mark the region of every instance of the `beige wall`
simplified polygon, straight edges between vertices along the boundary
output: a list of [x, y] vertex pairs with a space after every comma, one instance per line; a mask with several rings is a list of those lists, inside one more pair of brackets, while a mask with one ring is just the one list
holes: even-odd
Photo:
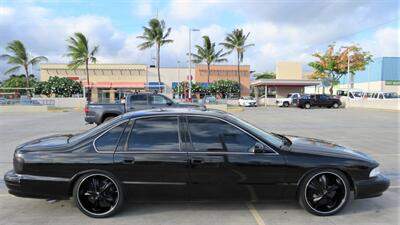
[[293, 86], [277, 86], [276, 93], [276, 98], [286, 98], [289, 93], [302, 93], [304, 92], [303, 87]]
[[[91, 83], [94, 82], [146, 82], [147, 66], [139, 64], [93, 64], [89, 66], [89, 78]], [[67, 64], [40, 64], [40, 81], [47, 81], [50, 76], [67, 77], [73, 77], [77, 78], [81, 81], [86, 81], [86, 75], [84, 67], [80, 67], [75, 70], [71, 70], [67, 68]]]
[[301, 62], [291, 62], [285, 61], [287, 62], [278, 62], [276, 65], [276, 79], [301, 79], [303, 78], [302, 71], [302, 66]]

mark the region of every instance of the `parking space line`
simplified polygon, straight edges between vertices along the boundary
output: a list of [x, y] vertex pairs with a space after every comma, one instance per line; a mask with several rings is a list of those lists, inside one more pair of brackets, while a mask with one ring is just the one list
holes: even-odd
[[246, 204], [250, 212], [255, 220], [257, 224], [258, 225], [266, 225], [266, 224], [260, 215], [257, 210], [251, 202], [250, 202], [246, 203]]

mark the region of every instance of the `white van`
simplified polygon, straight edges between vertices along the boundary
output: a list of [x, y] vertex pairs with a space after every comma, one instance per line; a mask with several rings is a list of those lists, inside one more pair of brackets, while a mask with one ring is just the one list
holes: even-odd
[[350, 99], [357, 100], [362, 99], [364, 95], [364, 92], [362, 90], [350, 89], [338, 89], [336, 93], [340, 98], [349, 97]]

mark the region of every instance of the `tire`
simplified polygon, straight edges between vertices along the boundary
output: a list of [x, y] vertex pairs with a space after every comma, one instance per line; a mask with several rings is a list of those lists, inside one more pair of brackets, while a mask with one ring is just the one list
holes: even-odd
[[103, 121], [104, 122], [108, 121], [116, 117], [114, 116], [110, 116], [106, 117]]
[[306, 210], [311, 213], [315, 215], [322, 216], [328, 216], [333, 215], [337, 213], [344, 208], [350, 199], [351, 193], [351, 188], [349, 182], [346, 177], [342, 172], [336, 170], [330, 169], [325, 169], [323, 170], [319, 170], [312, 172], [305, 177], [301, 183], [299, 187], [298, 194], [298, 200], [300, 205]]
[[305, 109], [310, 109], [311, 107], [310, 103], [306, 103], [304, 106]]
[[336, 102], [334, 102], [332, 106], [332, 107], [336, 109], [339, 108], [339, 104]]
[[289, 103], [288, 102], [284, 102], [283, 105], [285, 107], [289, 107]]
[[84, 214], [90, 217], [97, 218], [104, 218], [112, 216], [120, 210], [123, 204], [124, 200], [124, 193], [121, 185], [117, 179], [113, 176], [109, 174], [101, 173], [90, 173], [86, 174], [79, 178], [75, 184], [73, 191], [73, 195], [74, 201], [79, 210]]

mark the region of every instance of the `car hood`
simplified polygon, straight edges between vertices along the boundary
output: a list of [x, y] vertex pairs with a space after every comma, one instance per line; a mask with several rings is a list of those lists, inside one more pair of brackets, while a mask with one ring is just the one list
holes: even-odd
[[302, 137], [296, 136], [284, 136], [289, 138], [292, 143], [290, 150], [294, 152], [309, 154], [318, 155], [338, 157], [355, 159], [360, 160], [377, 163], [366, 154], [348, 147], [346, 147], [332, 143], [322, 140], [311, 138]]
[[16, 148], [16, 150], [21, 151], [26, 151], [47, 150], [56, 150], [68, 144], [68, 139], [74, 135], [69, 134], [67, 135], [54, 135], [36, 139], [25, 143], [20, 145]]

